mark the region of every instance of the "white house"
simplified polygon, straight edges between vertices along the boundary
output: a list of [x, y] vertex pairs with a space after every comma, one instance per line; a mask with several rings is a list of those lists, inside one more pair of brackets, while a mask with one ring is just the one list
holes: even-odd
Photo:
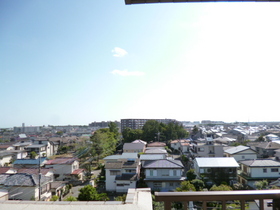
[[203, 178], [206, 182], [206, 183], [210, 185], [215, 184], [221, 184], [222, 182], [226, 182], [229, 184], [230, 181], [237, 181], [237, 170], [239, 167], [239, 165], [236, 160], [232, 157], [196, 157], [194, 161], [194, 166], [195, 174], [196, 172], [198, 178]]
[[178, 160], [160, 159], [162, 160], [148, 160], [143, 162], [142, 168], [144, 171], [145, 177], [144, 181], [151, 189], [161, 191], [173, 191], [178, 187], [179, 187], [181, 182], [187, 178], [183, 176], [184, 165]]
[[234, 157], [237, 162], [241, 161], [242, 160], [248, 160], [257, 159], [257, 155], [256, 151], [253, 150], [249, 147], [241, 145], [234, 147], [225, 150], [224, 152], [227, 158], [228, 157]]
[[56, 181], [60, 181], [73, 180], [77, 180], [77, 179], [73, 177], [78, 177], [78, 180], [83, 180], [83, 171], [81, 170], [79, 170], [79, 163], [77, 159], [75, 158], [55, 158], [57, 159], [49, 160], [45, 163], [45, 168], [53, 168], [54, 172], [54, 177]]
[[239, 182], [246, 186], [246, 185], [255, 188], [254, 183], [257, 181], [268, 180], [269, 182], [277, 180], [279, 178], [280, 166], [280, 162], [274, 160], [266, 159], [261, 159], [259, 160], [248, 160], [240, 161], [241, 171], [241, 172], [238, 176], [238, 178]]
[[198, 142], [195, 144], [193, 144], [192, 151], [194, 156], [199, 157], [223, 157], [224, 152], [222, 144], [219, 144], [215, 143], [213, 139], [209, 137], [207, 138], [206, 138], [204, 142]]
[[[112, 159], [115, 157], [110, 156], [105, 158], [106, 160], [105, 164], [106, 182], [106, 191], [127, 192], [128, 188], [136, 188], [136, 184], [139, 178], [140, 170], [140, 166], [139, 159], [135, 158], [134, 154], [128, 153], [124, 153], [117, 159]], [[131, 154], [128, 157], [127, 154]]]

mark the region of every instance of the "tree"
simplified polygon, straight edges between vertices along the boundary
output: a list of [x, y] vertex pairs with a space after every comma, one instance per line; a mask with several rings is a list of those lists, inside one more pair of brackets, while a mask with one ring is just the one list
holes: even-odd
[[267, 180], [264, 180], [260, 181], [256, 181], [254, 184], [254, 185], [258, 191], [259, 190], [268, 189], [268, 187], [269, 185]]
[[122, 201], [122, 203], [125, 203], [126, 197], [128, 195], [124, 194], [121, 196], [114, 197], [114, 200], [117, 201]]
[[82, 188], [79, 190], [80, 192], [78, 196], [78, 200], [81, 201], [104, 201], [109, 200], [109, 199], [106, 193], [101, 193], [99, 194], [96, 189], [92, 186], [90, 185], [86, 185], [86, 186]]
[[158, 121], [154, 120], [148, 120], [144, 125], [142, 129], [143, 131], [143, 135], [142, 137], [144, 141], [154, 141], [156, 136], [160, 130], [160, 123]]
[[92, 143], [91, 151], [92, 156], [96, 156], [97, 158], [97, 162], [99, 162], [99, 159], [107, 156], [113, 154], [113, 153], [116, 149], [116, 145], [118, 141], [118, 140], [114, 138], [114, 133], [110, 132], [108, 128], [104, 128], [96, 131], [90, 139]]
[[138, 129], [132, 129], [128, 127], [124, 128], [126, 129], [123, 129], [122, 133], [123, 139], [123, 141], [129, 143], [137, 139], [142, 139], [143, 131], [144, 130]]
[[60, 198], [56, 195], [53, 195], [51, 199], [49, 200], [52, 201], [56, 201]]
[[38, 154], [34, 151], [31, 151], [30, 153], [30, 157], [31, 159], [35, 159], [37, 155]]
[[187, 178], [187, 180], [191, 181], [195, 179], [196, 179], [196, 177], [195, 170], [193, 169], [189, 169], [191, 170], [188, 170], [186, 174]]
[[218, 186], [214, 185], [210, 188], [210, 191], [232, 191], [232, 188], [231, 187], [227, 185], [222, 184]]
[[117, 139], [119, 139], [120, 133], [119, 134], [119, 129], [117, 123], [113, 122], [109, 122], [109, 126], [108, 124], [109, 128], [109, 132], [113, 133], [114, 134], [114, 138]]
[[196, 189], [194, 185], [189, 181], [185, 181], [181, 182], [181, 183], [180, 187], [176, 188], [176, 191], [180, 192], [185, 191], [196, 191]]
[[202, 191], [205, 186], [204, 182], [201, 180], [199, 179], [195, 179], [191, 181], [191, 184], [193, 184], [197, 192], [198, 191]]

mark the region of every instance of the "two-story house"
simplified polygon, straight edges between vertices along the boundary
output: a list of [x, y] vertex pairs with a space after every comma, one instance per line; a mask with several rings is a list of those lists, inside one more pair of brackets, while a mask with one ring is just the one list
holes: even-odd
[[263, 158], [274, 157], [275, 151], [278, 149], [280, 149], [280, 144], [276, 142], [260, 142], [257, 144], [255, 144], [250, 147], [257, 152], [258, 159], [259, 158]]
[[197, 178], [202, 179], [209, 185], [216, 184], [220, 184], [223, 182], [230, 184], [230, 182], [236, 182], [237, 180], [237, 170], [239, 167], [239, 165], [236, 160], [232, 157], [198, 157], [194, 159], [194, 169], [197, 176]]
[[254, 183], [257, 181], [267, 180], [269, 182], [277, 180], [279, 178], [280, 166], [280, 162], [274, 160], [266, 159], [261, 159], [257, 160], [248, 160], [240, 161], [241, 171], [241, 172], [238, 176], [238, 181], [244, 185], [253, 188], [255, 188]]
[[238, 146], [229, 148], [224, 151], [226, 157], [234, 157], [237, 162], [244, 160], [257, 159], [257, 155], [256, 151], [255, 151], [249, 147], [241, 145]]
[[79, 161], [75, 158], [55, 158], [57, 159], [49, 160], [45, 163], [45, 168], [53, 168], [54, 172], [54, 177], [56, 181], [61, 181], [82, 180], [84, 179], [84, 175], [83, 170], [80, 170], [79, 167]]
[[183, 176], [184, 165], [178, 160], [164, 159], [160, 159], [162, 160], [148, 160], [143, 162], [142, 164], [142, 168], [144, 171], [145, 176], [144, 180], [145, 182], [151, 189], [159, 191], [173, 191], [178, 187], [181, 185], [179, 184], [187, 178]]
[[219, 144], [215, 143], [212, 137], [208, 137], [204, 140], [206, 141], [198, 142], [197, 140], [196, 144], [192, 144], [192, 150], [191, 150], [194, 156], [199, 157], [223, 157], [224, 152], [222, 144]]
[[106, 185], [106, 191], [125, 192], [127, 192], [128, 188], [136, 188], [136, 185], [139, 178], [140, 170], [140, 163], [138, 158], [137, 157], [137, 153], [123, 153], [122, 155], [110, 156], [104, 158], [105, 162]]

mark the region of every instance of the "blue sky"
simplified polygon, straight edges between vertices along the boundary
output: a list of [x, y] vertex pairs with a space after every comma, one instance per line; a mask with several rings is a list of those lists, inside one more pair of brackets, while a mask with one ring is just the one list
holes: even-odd
[[20, 126], [24, 122], [26, 126], [35, 125], [59, 125], [78, 124], [85, 125], [95, 121], [119, 120], [125, 118], [170, 118], [180, 120], [222, 120], [227, 122], [240, 121], [280, 121], [278, 102], [279, 83], [278, 74], [280, 65], [279, 60], [280, 48], [279, 3], [174, 3], [125, 5], [123, 0], [82, 1], [72, 0], [25, 0], [0, 0], [0, 89], [1, 93], [0, 108], [0, 127]]

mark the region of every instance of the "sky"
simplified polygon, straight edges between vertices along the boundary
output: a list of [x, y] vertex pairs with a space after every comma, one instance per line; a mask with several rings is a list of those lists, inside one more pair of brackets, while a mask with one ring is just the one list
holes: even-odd
[[242, 2], [228, 3], [168, 3], [125, 5], [124, 0], [104, 0], [100, 1], [88, 0], [79, 1], [75, 0], [0, 0], [0, 128], [18, 126], [25, 122], [26, 126], [59, 125], [86, 125], [95, 121], [112, 121], [130, 118], [157, 119], [169, 118], [184, 121], [218, 120], [227, 122], [244, 121], [280, 121], [279, 102], [280, 38], [280, 3], [263, 3], [257, 2], [246, 3]]

